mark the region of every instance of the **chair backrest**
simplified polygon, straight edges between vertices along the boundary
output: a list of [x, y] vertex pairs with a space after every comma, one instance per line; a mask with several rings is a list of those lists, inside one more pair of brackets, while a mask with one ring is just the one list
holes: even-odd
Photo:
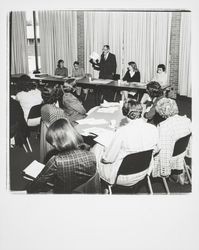
[[191, 134], [191, 133], [179, 139], [175, 142], [173, 153], [173, 156], [175, 156], [179, 155], [185, 151], [188, 145]]
[[97, 171], [94, 176], [89, 179], [86, 183], [84, 183], [73, 190], [73, 193], [81, 193], [92, 194], [101, 193], [101, 186], [99, 174]]
[[29, 112], [28, 119], [32, 119], [36, 118], [41, 117], [41, 110], [42, 104], [38, 104], [40, 105], [36, 105], [31, 108]]
[[131, 154], [126, 156], [123, 160], [121, 164], [118, 172], [117, 175], [124, 175], [135, 174], [141, 172], [145, 170], [149, 167], [151, 161], [152, 155], [153, 150], [147, 150], [149, 151], [144, 151], [136, 153]]

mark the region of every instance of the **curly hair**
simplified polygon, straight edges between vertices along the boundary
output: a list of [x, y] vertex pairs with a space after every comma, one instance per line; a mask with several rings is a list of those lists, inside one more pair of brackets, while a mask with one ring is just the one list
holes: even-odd
[[42, 97], [45, 105], [46, 104], [51, 104], [56, 103], [63, 94], [59, 87], [57, 86], [51, 87], [53, 86], [45, 86], [42, 92]]
[[132, 119], [136, 119], [140, 118], [142, 113], [143, 109], [142, 105], [138, 102], [130, 98], [124, 103], [124, 104], [122, 108], [123, 115], [129, 117], [127, 118], [134, 120]]
[[166, 118], [171, 117], [179, 113], [178, 107], [176, 101], [172, 99], [168, 98], [164, 98], [160, 99], [157, 103], [156, 108], [157, 113], [162, 117], [168, 119]]
[[148, 83], [146, 88], [148, 93], [151, 98], [159, 97], [163, 95], [163, 91], [160, 84], [159, 83], [155, 81], [152, 81]]

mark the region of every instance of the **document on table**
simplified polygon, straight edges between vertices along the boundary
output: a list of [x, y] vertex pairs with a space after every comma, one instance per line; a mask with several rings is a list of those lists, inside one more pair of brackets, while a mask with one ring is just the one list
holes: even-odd
[[94, 139], [96, 142], [106, 147], [108, 147], [110, 144], [115, 134], [115, 132], [113, 131], [107, 130], [101, 133], [100, 134], [99, 136]]
[[86, 124], [91, 125], [97, 125], [106, 124], [109, 122], [104, 119], [100, 119], [90, 118], [87, 119], [87, 118], [84, 119], [75, 121], [77, 122], [77, 123], [82, 125]]
[[95, 79], [91, 81], [91, 83], [102, 84], [107, 84], [112, 82], [114, 80], [106, 79]]
[[30, 164], [23, 170], [24, 174], [33, 178], [33, 179], [37, 177], [43, 169], [45, 166], [45, 165], [35, 160]]
[[93, 134], [98, 136], [103, 133], [109, 131], [109, 130], [103, 128], [95, 127], [90, 127], [92, 128], [87, 128], [83, 130], [83, 133], [86, 134]]
[[113, 113], [118, 110], [118, 107], [110, 107], [106, 108], [98, 108], [100, 109], [96, 112], [101, 113]]

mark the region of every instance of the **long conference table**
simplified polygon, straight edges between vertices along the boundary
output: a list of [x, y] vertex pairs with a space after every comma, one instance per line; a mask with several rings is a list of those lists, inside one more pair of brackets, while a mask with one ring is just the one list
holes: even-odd
[[[138, 91], [139, 96], [141, 96], [145, 91], [146, 93], [146, 87], [147, 83], [145, 82], [130, 82], [116, 81], [108, 79], [89, 79], [88, 77], [80, 78], [61, 77], [57, 76], [52, 76], [45, 74], [38, 74], [34, 75], [30, 75], [31, 79], [39, 84], [43, 85], [46, 83], [52, 83], [62, 85], [67, 82], [69, 83], [74, 81], [75, 79], [76, 81], [76, 85], [80, 87], [92, 89], [94, 90], [96, 105], [100, 104], [99, 103], [99, 94], [101, 89], [105, 90], [106, 89], [110, 89], [114, 91], [116, 93], [123, 90], [131, 91], [134, 90]], [[10, 82], [15, 83], [20, 82], [19, 78], [21, 74], [14, 74], [16, 75], [11, 75], [10, 80]], [[115, 102], [115, 99], [116, 95], [115, 95], [114, 100]], [[165, 87], [166, 88], [169, 86]]]
[[[100, 90], [103, 89], [110, 89], [114, 91], [116, 93], [123, 90], [131, 91], [133, 90], [137, 90], [139, 94], [146, 92], [146, 84], [148, 83], [138, 82], [130, 82], [132, 83], [126, 82], [116, 81], [108, 79], [89, 79], [88, 77], [80, 78], [82, 79], [76, 78], [72, 78], [68, 77], [62, 78], [64, 77], [51, 76], [43, 74], [38, 74], [34, 75], [30, 75], [31, 79], [37, 83], [38, 84], [44, 85], [46, 83], [52, 83], [62, 85], [66, 82], [70, 83], [71, 82], [75, 80], [76, 80], [76, 85], [80, 87], [92, 89], [94, 90], [96, 105], [98, 104]], [[15, 74], [10, 76], [10, 82], [15, 83], [16, 83], [20, 82], [20, 78], [19, 78], [21, 74]]]

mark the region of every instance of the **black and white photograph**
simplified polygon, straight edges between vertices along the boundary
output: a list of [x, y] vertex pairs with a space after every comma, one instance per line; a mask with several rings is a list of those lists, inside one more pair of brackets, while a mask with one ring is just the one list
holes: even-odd
[[198, 232], [199, 212], [198, 126], [198, 95], [199, 91], [198, 76], [198, 7], [194, 0], [187, 1], [183, 0], [158, 0], [70, 1], [63, 0], [51, 1], [17, 1], [7, 0], [0, 8], [0, 53], [1, 89], [0, 93], [1, 115], [0, 129], [1, 133], [0, 202], [0, 250], [151, 250], [197, 250], [199, 243]]
[[190, 193], [192, 189], [191, 143], [192, 139], [191, 118], [191, 66], [190, 62], [191, 48], [191, 10], [157, 10], [143, 11], [123, 10], [64, 10], [10, 11], [9, 16], [10, 104], [10, 155], [9, 178], [10, 190], [31, 193], [60, 193], [70, 194], [79, 193], [111, 195], [116, 194], [169, 194]]

